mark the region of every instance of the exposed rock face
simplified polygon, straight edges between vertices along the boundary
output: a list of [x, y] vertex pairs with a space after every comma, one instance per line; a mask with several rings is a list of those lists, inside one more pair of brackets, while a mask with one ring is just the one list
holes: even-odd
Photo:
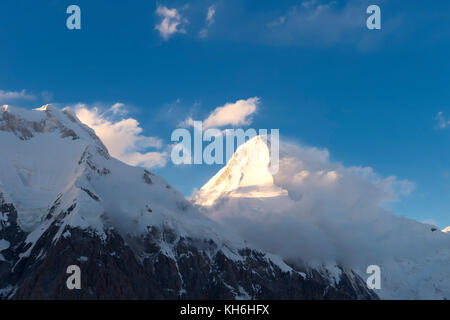
[[[68, 110], [60, 111], [49, 106], [33, 111], [0, 108], [0, 144], [3, 154], [0, 160], [0, 299], [376, 299], [377, 297], [353, 271], [341, 269], [339, 280], [329, 276], [324, 269], [289, 266], [279, 257], [267, 254], [237, 240], [204, 216], [162, 178], [142, 168], [130, 167], [111, 157], [101, 141]], [[69, 276], [66, 272], [69, 265], [78, 265], [81, 270], [81, 290], [68, 290], [66, 283]]]

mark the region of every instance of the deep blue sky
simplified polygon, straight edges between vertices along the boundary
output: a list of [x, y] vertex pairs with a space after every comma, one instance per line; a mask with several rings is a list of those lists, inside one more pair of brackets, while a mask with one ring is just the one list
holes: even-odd
[[[329, 149], [332, 160], [348, 166], [370, 166], [383, 177], [393, 175], [416, 183], [416, 191], [392, 206], [397, 213], [422, 221], [434, 221], [441, 227], [450, 225], [450, 128], [440, 128], [436, 117], [439, 111], [444, 119], [450, 118], [450, 18], [450, 2], [442, 0], [430, 1], [334, 1], [284, 1], [205, 0], [183, 1], [105, 1], [101, 0], [47, 1], [1, 0], [0, 8], [0, 91], [19, 91], [23, 89], [39, 98], [26, 102], [15, 102], [33, 108], [47, 101], [68, 105], [79, 102], [108, 106], [116, 102], [125, 102], [132, 117], [138, 119], [146, 135], [160, 137], [168, 144], [173, 129], [190, 114], [202, 119], [215, 108], [229, 102], [259, 96], [262, 103], [251, 126], [255, 128], [279, 128], [281, 135], [305, 144]], [[155, 170], [188, 196], [221, 167], [213, 166], [175, 168], [170, 165]], [[158, 5], [177, 9], [184, 20], [185, 33], [177, 33], [165, 41], [155, 27], [162, 19], [155, 14]], [[370, 32], [365, 26], [367, 4], [378, 4], [382, 11], [382, 30]], [[82, 12], [82, 30], [70, 31], [66, 28], [66, 7], [71, 4], [80, 5]], [[198, 33], [206, 26], [205, 17], [209, 6], [214, 6], [217, 12], [205, 38]], [[319, 5], [327, 5], [325, 13], [319, 13]]]

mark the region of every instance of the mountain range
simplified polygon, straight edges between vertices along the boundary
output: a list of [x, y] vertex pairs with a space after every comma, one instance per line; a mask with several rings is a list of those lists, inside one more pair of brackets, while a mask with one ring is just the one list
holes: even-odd
[[[299, 258], [291, 261], [281, 255], [250, 242], [241, 234], [203, 213], [208, 207], [188, 200], [163, 179], [146, 169], [131, 166], [111, 157], [107, 149], [92, 129], [81, 123], [70, 108], [60, 109], [47, 105], [37, 109], [29, 110], [7, 106], [0, 107], [0, 299], [17, 299], [379, 299], [377, 293], [367, 288], [364, 277], [338, 261], [326, 261], [312, 264]], [[67, 267], [77, 265], [81, 270], [81, 289], [70, 290], [66, 285]], [[264, 187], [253, 196], [263, 195], [288, 196], [282, 189], [271, 185], [271, 175], [263, 179]], [[226, 192], [236, 190], [229, 186], [215, 190], [214, 202]]]
[[[450, 243], [449, 228], [439, 231], [436, 227], [395, 215], [383, 205], [394, 187], [392, 179], [380, 179], [366, 168], [349, 168], [331, 162], [322, 150], [281, 144], [279, 171], [273, 174], [269, 169], [270, 153], [266, 136], [256, 136], [239, 147], [227, 164], [188, 200], [162, 178], [146, 169], [130, 166], [110, 156], [108, 150], [92, 129], [81, 123], [70, 108], [60, 109], [47, 105], [31, 111], [3, 105], [0, 110], [0, 299], [448, 299], [450, 295]], [[81, 268], [81, 290], [67, 289], [67, 267], [75, 264]], [[381, 288], [373, 291], [366, 286], [367, 268], [372, 265], [380, 266]]]

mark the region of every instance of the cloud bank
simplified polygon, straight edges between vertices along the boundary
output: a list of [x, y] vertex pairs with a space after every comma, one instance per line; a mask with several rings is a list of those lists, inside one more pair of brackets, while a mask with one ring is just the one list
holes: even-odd
[[117, 103], [102, 113], [97, 107], [89, 107], [84, 104], [79, 104], [73, 107], [78, 118], [84, 123], [93, 129], [108, 149], [112, 156], [130, 165], [137, 166], [143, 166], [148, 168], [165, 166], [167, 161], [167, 156], [166, 152], [148, 151], [150, 149], [160, 149], [163, 145], [162, 140], [156, 137], [149, 137], [142, 134], [143, 130], [136, 119], [129, 117], [125, 117], [126, 111], [122, 103]]

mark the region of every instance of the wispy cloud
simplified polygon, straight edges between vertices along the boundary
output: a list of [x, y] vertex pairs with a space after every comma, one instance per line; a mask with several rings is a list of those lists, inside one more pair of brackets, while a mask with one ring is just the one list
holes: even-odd
[[[260, 97], [254, 97], [244, 100], [238, 100], [232, 103], [227, 103], [223, 106], [218, 107], [213, 111], [209, 114], [207, 118], [203, 120], [203, 128], [218, 128], [223, 127], [229, 125], [234, 126], [245, 125], [249, 125], [252, 120], [251, 116], [256, 112], [260, 103]], [[189, 117], [179, 125], [184, 126], [192, 126], [194, 121], [191, 117]]]
[[28, 101], [36, 99], [36, 96], [27, 93], [26, 90], [16, 91], [8, 91], [0, 90], [0, 103], [10, 102], [16, 100], [26, 100]]
[[156, 10], [156, 14], [162, 19], [160, 23], [155, 26], [155, 29], [158, 30], [161, 36], [164, 40], [168, 40], [171, 36], [177, 33], [187, 33], [183, 25], [187, 23], [187, 20], [183, 18], [177, 9], [175, 8], [170, 9], [165, 6], [158, 5]]
[[442, 129], [444, 129], [450, 127], [450, 119], [446, 118], [443, 113], [444, 112], [438, 112], [438, 113], [435, 118], [435, 119], [437, 122], [437, 128]]
[[317, 2], [317, 0], [311, 0], [307, 1], [303, 1], [301, 4], [302, 7], [309, 8], [313, 7]]
[[364, 18], [364, 12], [358, 5], [348, 4], [343, 7], [337, 6], [336, 1], [331, 1], [327, 3], [320, 3], [314, 0], [300, 2], [300, 4], [292, 7], [280, 17], [268, 25], [269, 28], [266, 40], [282, 44], [291, 44], [300, 41], [304, 41], [325, 44], [334, 43], [343, 39], [351, 33], [357, 32], [363, 30], [362, 25]]
[[[220, 12], [224, 12], [214, 28], [214, 37], [233, 41], [280, 46], [303, 46], [311, 48], [331, 47], [335, 46], [355, 48], [362, 51], [375, 50], [390, 40], [399, 40], [407, 31], [405, 25], [406, 17], [410, 14], [409, 10], [398, 10], [398, 5], [389, 3], [383, 5], [383, 12], [388, 11], [393, 14], [384, 15], [382, 21], [382, 32], [372, 32], [368, 30], [365, 23], [368, 16], [366, 9], [372, 3], [368, 0], [347, 1], [325, 0], [303, 0], [285, 4], [271, 10], [247, 10], [245, 6], [233, 5], [229, 2], [222, 2]], [[205, 34], [205, 30], [200, 32]]]
[[216, 22], [214, 18], [216, 13], [216, 9], [214, 5], [213, 5], [208, 8], [205, 20], [205, 27], [204, 27], [200, 30], [199, 34], [201, 38], [205, 38], [207, 36], [209, 27]]
[[165, 166], [167, 161], [167, 152], [149, 151], [151, 149], [161, 149], [163, 145], [162, 140], [156, 137], [145, 136], [139, 122], [135, 119], [131, 117], [125, 117], [127, 112], [123, 103], [117, 103], [102, 113], [98, 107], [90, 107], [84, 104], [78, 104], [73, 107], [78, 118], [84, 123], [93, 129], [106, 146], [112, 156], [130, 165], [143, 166], [148, 168]]
[[210, 25], [214, 23], [214, 18], [216, 11], [216, 10], [214, 5], [208, 8], [207, 16], [206, 17], [206, 21], [208, 25]]

